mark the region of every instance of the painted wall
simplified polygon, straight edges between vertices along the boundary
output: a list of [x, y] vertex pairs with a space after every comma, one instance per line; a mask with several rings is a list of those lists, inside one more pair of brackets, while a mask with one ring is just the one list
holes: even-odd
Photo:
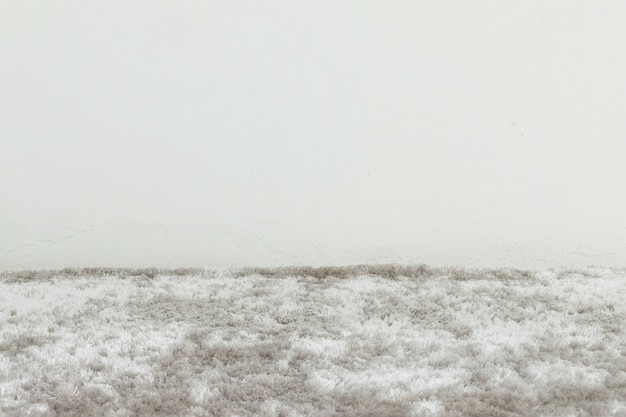
[[0, 4], [0, 268], [83, 266], [216, 266], [398, 262], [484, 266], [626, 265], [626, 3], [605, 1], [363, 1], [223, 0], [201, 1], [124, 0], [47, 2], [27, 0]]

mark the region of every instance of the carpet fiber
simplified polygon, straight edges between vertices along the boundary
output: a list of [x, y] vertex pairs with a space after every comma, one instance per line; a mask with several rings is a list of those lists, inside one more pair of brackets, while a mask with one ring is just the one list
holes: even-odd
[[365, 266], [313, 268], [285, 268], [141, 270], [93, 268], [50, 271], [5, 271], [0, 274], [0, 416], [493, 416], [626, 416], [626, 270], [600, 268], [535, 270], [435, 268], [424, 266], [373, 265]]

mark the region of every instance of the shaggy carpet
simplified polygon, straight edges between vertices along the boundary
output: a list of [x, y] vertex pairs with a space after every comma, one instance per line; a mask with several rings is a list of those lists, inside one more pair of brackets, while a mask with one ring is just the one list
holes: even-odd
[[0, 416], [536, 416], [626, 416], [626, 270], [598, 268], [537, 270], [432, 268], [425, 266], [376, 265], [316, 268], [253, 268], [240, 270], [74, 269], [51, 271], [5, 271], [0, 274]]

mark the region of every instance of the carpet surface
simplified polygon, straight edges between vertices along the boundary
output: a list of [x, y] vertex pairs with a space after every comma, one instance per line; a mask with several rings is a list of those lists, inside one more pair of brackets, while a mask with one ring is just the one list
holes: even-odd
[[626, 416], [626, 270], [599, 268], [541, 270], [433, 268], [426, 266], [375, 265], [353, 267], [213, 269], [139, 270], [98, 268], [49, 271], [5, 271], [0, 273], [0, 416], [444, 416]]

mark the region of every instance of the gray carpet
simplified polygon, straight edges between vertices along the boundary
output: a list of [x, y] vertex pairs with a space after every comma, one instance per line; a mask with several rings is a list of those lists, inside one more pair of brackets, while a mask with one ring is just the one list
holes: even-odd
[[68, 269], [60, 271], [5, 271], [0, 274], [0, 416], [481, 416], [626, 416], [626, 270], [599, 268], [524, 271], [511, 269], [479, 270], [389, 265], [313, 268], [251, 268], [242, 270], [190, 269]]

